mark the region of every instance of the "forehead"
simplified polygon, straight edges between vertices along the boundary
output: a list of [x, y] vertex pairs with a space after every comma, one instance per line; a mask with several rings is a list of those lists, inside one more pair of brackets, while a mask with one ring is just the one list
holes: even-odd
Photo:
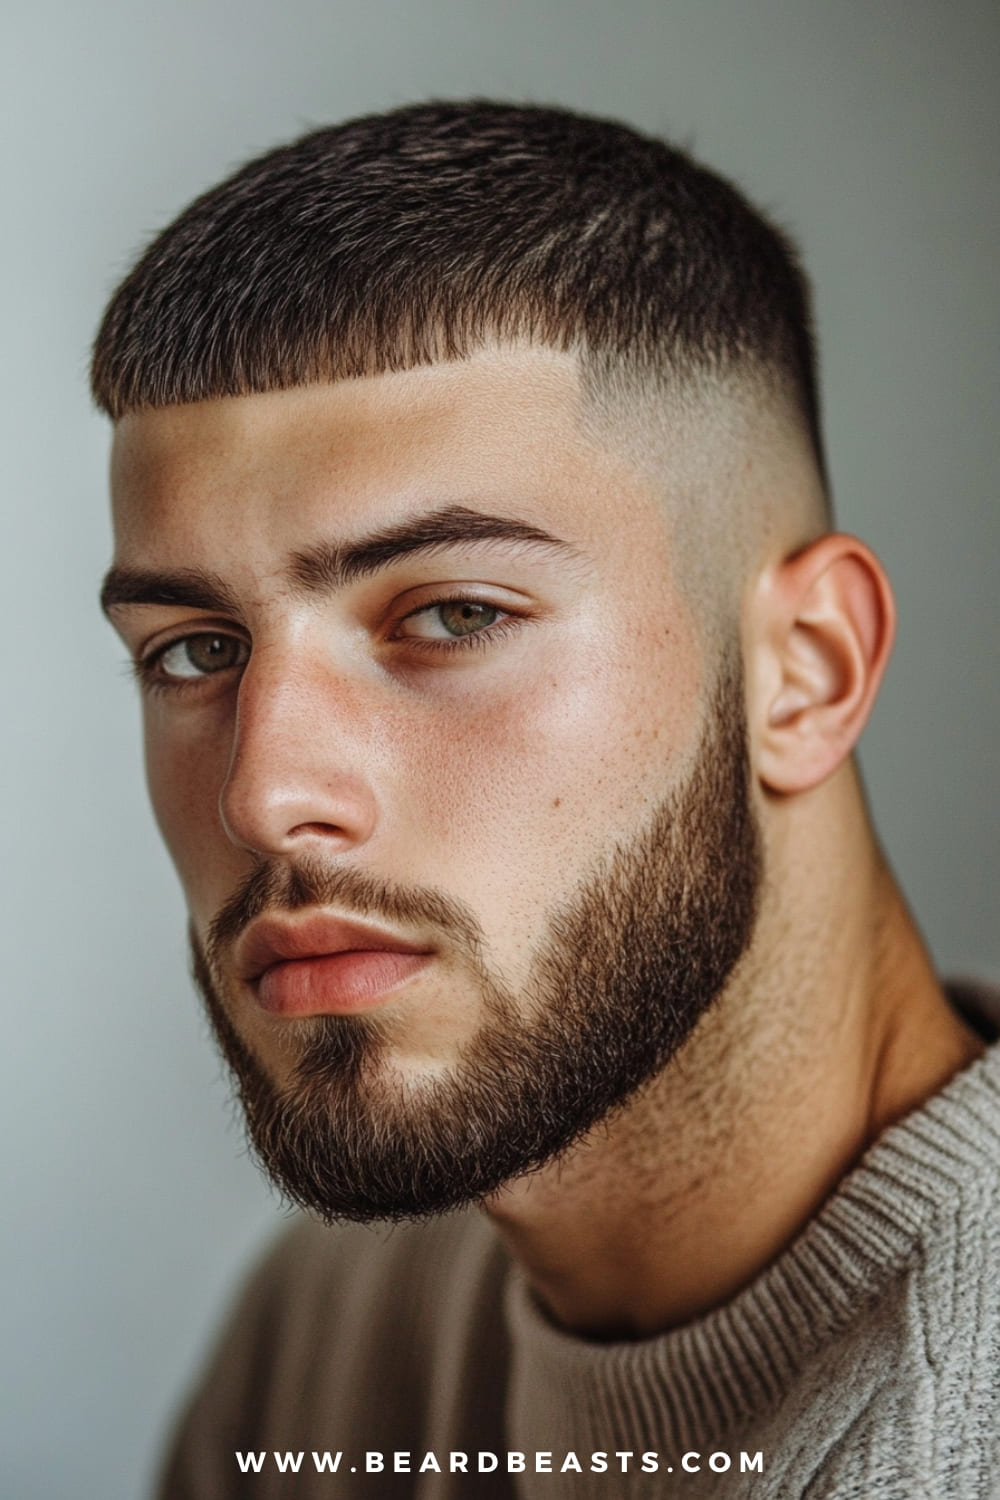
[[112, 489], [118, 556], [143, 552], [155, 536], [157, 546], [181, 545], [195, 534], [248, 526], [255, 536], [308, 531], [334, 524], [347, 535], [369, 525], [407, 519], [417, 512], [454, 503], [504, 509], [524, 520], [572, 527], [581, 543], [601, 547], [608, 532], [647, 524], [658, 509], [650, 480], [622, 453], [588, 433], [576, 359], [554, 351], [520, 348], [398, 373], [132, 413], [117, 423], [112, 458]]

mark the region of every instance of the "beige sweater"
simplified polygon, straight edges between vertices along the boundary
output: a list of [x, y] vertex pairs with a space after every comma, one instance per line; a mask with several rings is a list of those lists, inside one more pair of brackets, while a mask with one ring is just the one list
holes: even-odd
[[1000, 1496], [1000, 1046], [996, 1046], [922, 1109], [885, 1133], [795, 1243], [742, 1294], [696, 1323], [645, 1342], [600, 1345], [568, 1336], [547, 1323], [481, 1215], [471, 1212], [421, 1226], [330, 1232], [302, 1220], [289, 1231], [251, 1279], [182, 1425], [161, 1488], [163, 1500], [418, 1497], [576, 1497], [752, 1497], [765, 1500], [982, 1500]]

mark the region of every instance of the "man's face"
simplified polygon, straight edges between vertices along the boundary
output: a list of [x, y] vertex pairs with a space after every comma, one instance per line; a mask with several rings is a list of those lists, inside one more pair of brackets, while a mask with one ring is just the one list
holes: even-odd
[[115, 621], [142, 667], [148, 774], [155, 811], [187, 893], [197, 965], [221, 1043], [238, 1074], [257, 1144], [291, 1194], [328, 1214], [426, 1213], [486, 1192], [564, 1148], [665, 1062], [721, 987], [752, 933], [758, 855], [746, 788], [739, 672], [706, 660], [691, 611], [673, 575], [667, 504], [631, 465], [583, 435], [573, 361], [541, 351], [525, 350], [367, 380], [132, 414], [118, 426], [113, 469], [116, 532]]

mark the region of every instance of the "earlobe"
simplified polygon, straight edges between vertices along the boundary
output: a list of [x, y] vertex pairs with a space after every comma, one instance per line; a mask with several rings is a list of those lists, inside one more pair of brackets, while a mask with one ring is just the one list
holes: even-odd
[[854, 537], [836, 533], [824, 537], [789, 558], [764, 580], [755, 602], [761, 695], [758, 707], [758, 774], [767, 789], [784, 795], [807, 790], [827, 779], [852, 751], [868, 717], [891, 650], [895, 626], [895, 605], [886, 573], [872, 551]]

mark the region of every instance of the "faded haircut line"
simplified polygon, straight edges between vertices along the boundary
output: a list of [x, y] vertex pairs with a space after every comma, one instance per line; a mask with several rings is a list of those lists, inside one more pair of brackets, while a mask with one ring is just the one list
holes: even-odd
[[591, 379], [644, 380], [669, 391], [709, 378], [754, 380], [780, 392], [797, 413], [824, 474], [809, 290], [792, 243], [731, 185], [666, 143], [619, 124], [554, 109], [474, 101], [421, 104], [320, 129], [252, 161], [196, 201], [153, 241], [110, 300], [95, 343], [91, 375], [94, 400], [116, 421], [130, 411], [400, 370], [467, 356], [491, 342], [531, 342], [578, 354]]

